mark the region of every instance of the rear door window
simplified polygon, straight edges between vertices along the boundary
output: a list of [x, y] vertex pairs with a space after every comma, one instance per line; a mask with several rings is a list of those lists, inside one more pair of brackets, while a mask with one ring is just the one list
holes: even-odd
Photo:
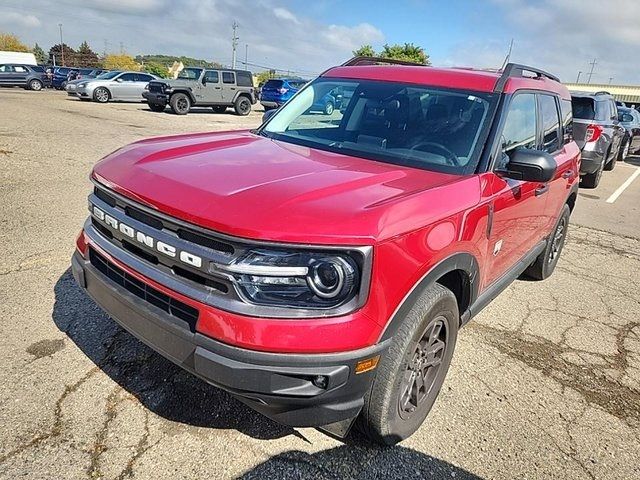
[[23, 73], [27, 72], [27, 69], [23, 66], [18, 65], [14, 66], [14, 71], [19, 73]]
[[13, 67], [9, 65], [0, 65], [0, 72], [6, 73], [11, 72], [13, 72]]
[[118, 79], [123, 81], [126, 82], [135, 82], [136, 80], [136, 75], [132, 73], [124, 73], [126, 74], [122, 74]]
[[538, 96], [540, 104], [540, 111], [542, 123], [542, 135], [543, 137], [542, 150], [552, 154], [560, 148], [559, 133], [560, 122], [559, 118], [557, 105], [555, 96], [550, 95], [540, 94]]
[[235, 76], [233, 72], [222, 72], [222, 77], [223, 83], [228, 84], [234, 84], [235, 82]]
[[137, 81], [140, 82], [148, 82], [154, 79], [153, 78], [151, 75], [145, 74], [136, 74]]

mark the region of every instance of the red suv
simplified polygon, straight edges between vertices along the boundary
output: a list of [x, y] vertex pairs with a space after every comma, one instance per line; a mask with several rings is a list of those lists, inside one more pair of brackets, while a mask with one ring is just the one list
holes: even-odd
[[[416, 66], [360, 57], [323, 73], [254, 130], [160, 137], [136, 142], [105, 157], [93, 170], [94, 191], [89, 197], [90, 216], [79, 236], [72, 262], [75, 280], [125, 329], [177, 364], [206, 381], [229, 392], [258, 411], [284, 425], [320, 427], [336, 435], [346, 435], [354, 420], [373, 440], [390, 445], [410, 436], [424, 421], [445, 379], [460, 328], [521, 274], [542, 280], [553, 272], [564, 243], [579, 181], [579, 149], [572, 139], [571, 96], [558, 79], [538, 69], [511, 64], [501, 72]], [[327, 116], [311, 107], [328, 92], [340, 90], [347, 103]]]

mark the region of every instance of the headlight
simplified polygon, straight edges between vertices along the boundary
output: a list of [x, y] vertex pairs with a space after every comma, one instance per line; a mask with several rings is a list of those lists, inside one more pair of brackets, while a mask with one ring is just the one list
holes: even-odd
[[85, 88], [87, 86], [87, 82], [82, 82], [77, 85], [77, 88]]
[[149, 89], [149, 84], [146, 84], [144, 88], [145, 91], [148, 91]]
[[253, 249], [232, 264], [223, 266], [218, 264], [216, 268], [230, 276], [240, 295], [246, 302], [254, 304], [295, 308], [332, 309], [345, 304], [354, 299], [358, 294], [360, 289], [364, 259], [361, 254], [353, 252], [326, 252]]

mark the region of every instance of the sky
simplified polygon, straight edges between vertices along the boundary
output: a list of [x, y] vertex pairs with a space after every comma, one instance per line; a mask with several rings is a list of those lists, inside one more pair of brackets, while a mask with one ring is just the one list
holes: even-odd
[[246, 52], [250, 70], [259, 71], [261, 66], [285, 70], [309, 77], [349, 58], [352, 50], [368, 43], [379, 49], [386, 43], [413, 43], [424, 48], [435, 66], [499, 67], [503, 63], [512, 38], [514, 42], [511, 60], [549, 70], [567, 82], [574, 82], [581, 70], [581, 81], [586, 81], [593, 60], [597, 59], [591, 83], [640, 84], [640, 70], [636, 64], [640, 51], [640, 0], [396, 0], [392, 1], [338, 0], [55, 0], [0, 0], [0, 31], [14, 33], [31, 46], [37, 41], [45, 50], [60, 40], [59, 23], [63, 24], [63, 41], [75, 48], [86, 39], [96, 52], [118, 53], [122, 49], [130, 54], [169, 54], [208, 59], [229, 65], [232, 57], [232, 22], [238, 22], [238, 62], [244, 62]]

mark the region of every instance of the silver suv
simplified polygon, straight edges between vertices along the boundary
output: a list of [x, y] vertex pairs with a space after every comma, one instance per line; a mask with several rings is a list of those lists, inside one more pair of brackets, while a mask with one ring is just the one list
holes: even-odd
[[214, 112], [223, 113], [229, 107], [233, 107], [236, 114], [243, 116], [248, 115], [251, 111], [252, 105], [257, 102], [252, 75], [250, 71], [193, 67], [189, 67], [182, 70], [175, 80], [161, 80], [150, 82], [143, 95], [147, 100], [150, 109], [157, 112], [163, 111], [168, 104], [173, 112], [179, 115], [187, 114], [193, 106], [212, 107]]
[[582, 186], [589, 188], [596, 188], [599, 183], [603, 170], [613, 170], [617, 160], [623, 150], [621, 146], [625, 135], [625, 128], [619, 123], [617, 107], [613, 96], [606, 92], [589, 93], [583, 92], [572, 92], [573, 126], [574, 139], [582, 151], [582, 158], [580, 172]]

